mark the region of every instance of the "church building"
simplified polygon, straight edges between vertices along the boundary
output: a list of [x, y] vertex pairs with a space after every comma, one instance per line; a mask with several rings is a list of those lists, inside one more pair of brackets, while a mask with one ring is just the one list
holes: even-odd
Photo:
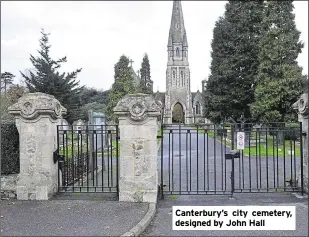
[[172, 16], [168, 39], [167, 51], [168, 61], [167, 59], [166, 82], [166, 93], [158, 92], [154, 93], [155, 99], [161, 101], [164, 107], [163, 123], [170, 124], [174, 122], [179, 122], [189, 124], [191, 123], [204, 122], [203, 111], [204, 100], [201, 92], [191, 93], [190, 79], [190, 73], [188, 55], [188, 41], [184, 23], [184, 19], [182, 10], [181, 1], [173, 1], [173, 5]]

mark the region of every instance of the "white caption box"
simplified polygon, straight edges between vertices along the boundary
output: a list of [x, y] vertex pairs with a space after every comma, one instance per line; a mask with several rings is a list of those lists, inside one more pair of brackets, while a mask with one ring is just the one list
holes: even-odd
[[296, 226], [296, 213], [295, 206], [173, 206], [173, 230], [295, 230]]

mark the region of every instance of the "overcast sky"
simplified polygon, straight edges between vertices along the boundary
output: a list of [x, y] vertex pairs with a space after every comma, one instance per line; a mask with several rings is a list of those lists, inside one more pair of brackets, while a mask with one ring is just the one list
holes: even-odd
[[[78, 2], [80, 1], [28, 2], [1, 1], [1, 72], [8, 71], [16, 75], [16, 83], [21, 79], [19, 70], [23, 71], [32, 67], [29, 58], [30, 53], [36, 56], [39, 47], [40, 29], [44, 28], [46, 32], [50, 34], [51, 56], [56, 59], [67, 55], [68, 62], [64, 64], [62, 70], [69, 71], [82, 67], [83, 69], [78, 78], [82, 84], [100, 89], [109, 89], [114, 81], [114, 65], [123, 53], [134, 60], [133, 67], [136, 70], [140, 69], [143, 54], [148, 52], [151, 68], [151, 75], [154, 82], [154, 90], [165, 91], [165, 76], [167, 60], [167, 43], [172, 11], [172, 1], [128, 1], [124, 2], [114, 1]], [[191, 75], [191, 91], [201, 90], [201, 81], [209, 76], [211, 59], [210, 54], [214, 23], [224, 12], [225, 1], [183, 1], [182, 4], [189, 47], [189, 59]], [[304, 74], [308, 74], [308, 1], [298, 1], [294, 2], [297, 28], [301, 31], [301, 40], [306, 44], [298, 60]]]

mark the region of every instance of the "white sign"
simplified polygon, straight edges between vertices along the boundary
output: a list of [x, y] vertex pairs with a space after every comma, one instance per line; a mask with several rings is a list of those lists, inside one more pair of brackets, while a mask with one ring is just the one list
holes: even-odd
[[242, 150], [244, 149], [245, 139], [245, 133], [243, 132], [237, 132], [237, 148], [238, 150]]
[[173, 230], [296, 230], [296, 210], [295, 206], [173, 206]]

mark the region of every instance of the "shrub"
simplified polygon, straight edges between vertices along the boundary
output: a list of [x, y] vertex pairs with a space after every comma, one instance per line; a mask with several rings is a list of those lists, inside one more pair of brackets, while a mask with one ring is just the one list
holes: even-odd
[[1, 174], [6, 174], [4, 175], [19, 173], [20, 171], [19, 149], [19, 134], [15, 124], [11, 123], [7, 123], [5, 124], [1, 124]]

